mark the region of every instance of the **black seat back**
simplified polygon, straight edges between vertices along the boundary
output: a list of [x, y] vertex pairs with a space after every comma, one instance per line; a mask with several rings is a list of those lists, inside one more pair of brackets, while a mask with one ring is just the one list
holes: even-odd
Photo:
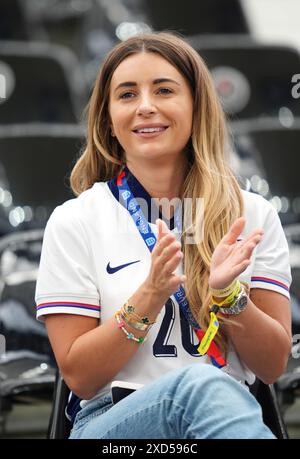
[[4, 75], [6, 83], [6, 97], [0, 101], [0, 124], [37, 122], [52, 123], [75, 123], [79, 121], [86, 97], [84, 79], [76, 58], [70, 50], [61, 46], [35, 42], [0, 42], [0, 74]]
[[[300, 183], [299, 178], [300, 158], [299, 154], [300, 132], [300, 118], [290, 118], [291, 124], [284, 126], [284, 120], [278, 120], [270, 118], [263, 118], [256, 120], [246, 120], [232, 124], [237, 144], [247, 145], [248, 155], [251, 155], [258, 165], [260, 170], [260, 177], [266, 180], [268, 184], [269, 190], [268, 194], [263, 196], [269, 199], [276, 196], [276, 200], [281, 200], [277, 208], [283, 225], [300, 222], [300, 216], [299, 202], [300, 194]], [[254, 191], [259, 192], [256, 188]], [[287, 122], [289, 118], [285, 120]]]
[[261, 405], [264, 423], [268, 426], [275, 436], [279, 439], [288, 439], [288, 433], [279, 407], [275, 390], [273, 385], [268, 385], [257, 379], [256, 379], [255, 383], [249, 388], [251, 392], [257, 400], [260, 405]]
[[293, 98], [291, 93], [293, 86], [292, 79], [293, 75], [299, 73], [300, 57], [297, 49], [289, 46], [259, 43], [244, 35], [240, 36], [210, 36], [206, 37], [199, 35], [189, 37], [189, 41], [204, 59], [214, 78], [217, 90], [222, 101], [225, 111], [231, 119], [247, 119], [262, 116], [269, 116], [280, 117], [282, 112], [289, 110], [293, 116], [300, 116], [300, 105], [297, 99]]
[[56, 379], [54, 390], [54, 395], [51, 415], [50, 418], [47, 437], [50, 439], [64, 439], [68, 438], [71, 430], [71, 425], [67, 418], [65, 414], [65, 409], [67, 404], [70, 391], [59, 372], [58, 371]]
[[0, 5], [0, 40], [26, 40], [30, 39], [31, 35], [31, 31], [28, 27], [27, 19], [25, 13], [24, 4], [25, 2], [21, 0], [1, 0]]
[[40, 212], [41, 225], [45, 222], [54, 208], [73, 196], [68, 183], [68, 177], [82, 147], [84, 139], [83, 127], [76, 125], [33, 125], [29, 126], [23, 125], [0, 128], [0, 157], [1, 171], [0, 182], [5, 182], [12, 195], [14, 206], [31, 206], [35, 216]]
[[212, 33], [216, 34], [233, 33], [249, 33], [249, 27], [242, 7], [239, 0], [227, 0], [224, 2], [217, 0], [203, 0], [199, 1], [189, 0], [181, 1], [183, 0], [143, 0], [144, 11], [147, 17], [148, 21], [155, 30], [175, 30], [185, 34], [203, 34]]

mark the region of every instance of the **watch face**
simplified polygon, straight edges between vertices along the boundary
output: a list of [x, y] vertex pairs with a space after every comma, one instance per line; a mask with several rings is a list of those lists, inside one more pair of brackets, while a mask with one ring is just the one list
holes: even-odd
[[229, 307], [221, 307], [220, 310], [221, 313], [229, 315], [236, 315], [243, 311], [246, 307], [249, 299], [245, 292], [241, 292], [239, 296], [236, 300], [236, 303]]
[[242, 296], [240, 299], [239, 303], [239, 307], [244, 307], [246, 306], [248, 301], [248, 297], [246, 296]]

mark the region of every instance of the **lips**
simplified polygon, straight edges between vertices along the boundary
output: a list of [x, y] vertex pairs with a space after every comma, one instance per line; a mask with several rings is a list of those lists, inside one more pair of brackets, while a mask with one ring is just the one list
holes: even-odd
[[133, 132], [139, 136], [146, 137], [153, 137], [157, 136], [161, 134], [167, 130], [169, 126], [160, 124], [149, 124], [147, 125], [142, 125], [136, 126], [133, 130]]
[[168, 127], [169, 126], [163, 123], [153, 123], [149, 122], [147, 123], [141, 123], [135, 126], [134, 126], [132, 130], [135, 131], [146, 129], [157, 128], [162, 128], [164, 129]]
[[134, 130], [134, 132], [141, 133], [146, 133], [161, 132], [165, 130], [167, 128], [165, 127], [159, 127], [155, 128], [145, 128]]

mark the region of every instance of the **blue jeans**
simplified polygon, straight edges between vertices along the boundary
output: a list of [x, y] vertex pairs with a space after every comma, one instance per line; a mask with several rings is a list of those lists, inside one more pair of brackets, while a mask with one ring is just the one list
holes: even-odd
[[276, 438], [263, 422], [261, 408], [248, 389], [227, 374], [212, 366], [200, 364], [193, 364], [186, 367], [171, 371], [152, 383], [145, 386], [113, 405], [109, 394], [90, 403], [77, 414], [70, 438], [101, 439], [246, 439], [269, 439]]

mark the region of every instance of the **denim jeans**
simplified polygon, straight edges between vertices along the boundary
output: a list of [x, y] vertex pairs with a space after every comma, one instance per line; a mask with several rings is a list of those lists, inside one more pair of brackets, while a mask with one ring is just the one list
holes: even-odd
[[171, 371], [152, 383], [145, 386], [113, 405], [110, 394], [90, 403], [77, 414], [70, 438], [101, 439], [253, 439], [269, 439], [276, 438], [263, 422], [261, 409], [259, 404], [246, 387], [222, 371], [210, 365], [202, 364], [193, 364], [186, 367]]

